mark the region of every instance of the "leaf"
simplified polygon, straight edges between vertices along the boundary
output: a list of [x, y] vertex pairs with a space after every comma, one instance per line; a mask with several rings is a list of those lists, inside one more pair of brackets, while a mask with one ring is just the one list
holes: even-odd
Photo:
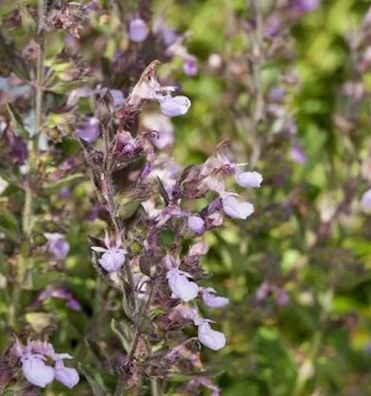
[[94, 341], [90, 339], [86, 338], [85, 337], [85, 342], [94, 356], [97, 361], [104, 369], [111, 371], [111, 367], [109, 361], [102, 351], [100, 346]]
[[28, 131], [24, 128], [22, 121], [22, 117], [21, 116], [11, 104], [5, 104], [6, 109], [10, 117], [14, 127], [14, 129], [17, 135], [18, 136], [24, 139], [29, 139], [29, 135]]
[[18, 54], [10, 44], [8, 44], [4, 36], [0, 32], [0, 64], [5, 63], [10, 69], [14, 73], [21, 79], [25, 81], [30, 81], [30, 76], [27, 65], [23, 58]]
[[126, 220], [134, 216], [140, 207], [141, 203], [137, 200], [134, 200], [127, 203], [122, 206], [120, 212], [120, 216], [122, 220]]
[[169, 195], [168, 194], [160, 178], [158, 177], [157, 176], [157, 180], [159, 184], [159, 190], [160, 194], [164, 200], [166, 205], [168, 205], [170, 201]]
[[54, 271], [49, 271], [51, 272], [44, 273], [36, 272], [32, 272], [31, 276], [33, 288], [38, 290], [43, 289], [50, 285], [51, 283], [56, 282], [62, 282], [66, 279], [66, 275], [60, 272]]
[[91, 389], [94, 396], [105, 396], [109, 394], [105, 388], [105, 387], [99, 374], [97, 372], [94, 377], [93, 377], [80, 363], [78, 368], [80, 372], [84, 375]]
[[86, 179], [86, 176], [80, 173], [70, 175], [46, 186], [43, 188], [49, 193], [53, 193], [63, 188], [64, 187], [69, 186], [72, 184], [77, 183]]
[[14, 242], [18, 242], [20, 237], [20, 231], [17, 219], [15, 217], [11, 212], [4, 208], [0, 208], [0, 232], [1, 232], [10, 240]]
[[145, 252], [140, 258], [139, 265], [140, 269], [143, 274], [148, 276], [151, 277], [151, 271], [152, 263], [147, 253]]
[[127, 352], [129, 352], [130, 348], [130, 343], [125, 334], [119, 329], [118, 325], [115, 320], [116, 319], [112, 319], [111, 322], [111, 328], [112, 330], [117, 336], [120, 340], [122, 344], [122, 345]]
[[59, 81], [47, 89], [50, 91], [57, 94], [65, 94], [75, 89], [83, 87], [89, 84], [89, 79], [81, 77], [79, 80], [71, 81]]

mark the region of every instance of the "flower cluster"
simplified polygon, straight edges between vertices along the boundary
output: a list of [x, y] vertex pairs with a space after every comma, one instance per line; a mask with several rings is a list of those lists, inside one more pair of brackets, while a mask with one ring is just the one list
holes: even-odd
[[[245, 170], [246, 164], [234, 162], [229, 142], [222, 142], [204, 162], [198, 165], [192, 165], [182, 171], [166, 151], [160, 152], [172, 144], [172, 129], [171, 118], [187, 114], [192, 102], [185, 96], [175, 94], [176, 86], [163, 86], [155, 74], [159, 63], [154, 61], [145, 69], [136, 85], [118, 106], [111, 106], [112, 98], [108, 100], [108, 105], [100, 105], [95, 116], [99, 121], [103, 146], [95, 139], [87, 139], [77, 132], [85, 154], [86, 162], [91, 169], [93, 178], [107, 222], [107, 230], [104, 240], [93, 237], [93, 261], [98, 271], [112, 283], [113, 287], [123, 292], [123, 304], [125, 312], [133, 324], [120, 335], [124, 338], [133, 333], [141, 334], [141, 324], [150, 318], [153, 324], [148, 343], [154, 342], [153, 349], [165, 357], [162, 369], [164, 378], [171, 366], [181, 370], [186, 359], [195, 370], [198, 365], [196, 355], [184, 345], [196, 339], [180, 337], [178, 332], [192, 323], [197, 327], [197, 341], [215, 352], [226, 346], [226, 338], [223, 333], [212, 328], [210, 319], [202, 317], [196, 305], [197, 298], [201, 300], [207, 308], [221, 308], [229, 304], [229, 299], [218, 295], [215, 289], [202, 285], [205, 274], [201, 264], [202, 258], [208, 253], [208, 246], [202, 238], [206, 231], [223, 226], [225, 216], [235, 219], [246, 219], [254, 213], [253, 205], [228, 186], [233, 182], [241, 189], [253, 189], [261, 186], [263, 178], [259, 172]], [[138, 355], [136, 349], [129, 349], [124, 345], [128, 358], [126, 365], [140, 366], [151, 374], [150, 363], [154, 352]], [[115, 184], [114, 176], [118, 169], [125, 172], [125, 187]], [[143, 109], [148, 101], [158, 103], [159, 114], [152, 111], [148, 114]], [[206, 204], [201, 210], [194, 210], [194, 203], [202, 198]], [[162, 236], [170, 232], [173, 236], [169, 244], [163, 242]], [[133, 118], [139, 118], [138, 113], [142, 116], [139, 125], [132, 122]], [[193, 241], [188, 249], [184, 249], [184, 243], [188, 240]], [[111, 120], [108, 127], [103, 127], [105, 120]], [[141, 166], [131, 167], [141, 159]], [[141, 318], [138, 323], [138, 311]], [[137, 345], [132, 339], [131, 345]]]

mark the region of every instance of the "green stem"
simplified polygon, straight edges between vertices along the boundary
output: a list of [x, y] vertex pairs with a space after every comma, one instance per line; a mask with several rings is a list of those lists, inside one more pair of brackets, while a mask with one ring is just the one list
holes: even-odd
[[334, 294], [334, 290], [330, 289], [324, 296], [324, 300], [322, 304], [323, 308], [320, 316], [318, 329], [314, 334], [311, 347], [307, 357], [299, 368], [298, 373], [292, 394], [292, 396], [302, 396], [307, 382], [312, 376], [314, 372], [314, 365], [318, 355], [324, 333], [324, 327], [328, 318]]
[[155, 378], [151, 379], [151, 388], [152, 396], [163, 396], [162, 385], [159, 379]]
[[40, 132], [42, 124], [43, 80], [44, 54], [45, 40], [42, 24], [44, 17], [44, 0], [39, 0], [38, 15], [38, 27], [37, 40], [39, 47], [37, 62], [35, 82], [35, 130], [33, 136], [31, 136], [28, 148], [27, 179], [25, 183], [25, 196], [22, 217], [22, 222], [23, 240], [20, 247], [20, 254], [18, 263], [16, 281], [13, 289], [11, 305], [9, 312], [9, 318], [11, 326], [16, 327], [19, 315], [18, 314], [22, 287], [24, 286], [27, 276], [27, 272], [29, 264], [29, 257], [31, 249], [30, 241], [32, 232], [33, 214], [33, 180], [37, 167], [38, 145], [38, 136]]

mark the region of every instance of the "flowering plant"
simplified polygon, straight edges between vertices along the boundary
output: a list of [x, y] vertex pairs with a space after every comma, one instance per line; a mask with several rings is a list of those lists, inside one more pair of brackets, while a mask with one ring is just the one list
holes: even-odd
[[276, 0], [134, 1], [2, 0], [0, 10], [0, 385], [0, 394], [152, 395], [244, 395], [368, 394], [369, 328], [370, 231], [370, 145], [369, 132], [370, 16], [364, 1]]

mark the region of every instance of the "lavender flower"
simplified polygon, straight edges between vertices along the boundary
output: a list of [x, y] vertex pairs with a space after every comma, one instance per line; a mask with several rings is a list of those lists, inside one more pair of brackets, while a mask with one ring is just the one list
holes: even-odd
[[49, 366], [44, 363], [44, 357], [40, 355], [30, 355], [25, 356], [21, 358], [22, 366], [22, 371], [27, 381], [34, 385], [39, 387], [44, 388], [50, 383], [54, 380], [55, 372], [53, 368]]
[[202, 297], [203, 300], [206, 305], [211, 308], [219, 308], [229, 304], [229, 299], [225, 297], [218, 296], [216, 295], [216, 291], [212, 288], [206, 288], [201, 291]]
[[230, 217], [236, 219], [245, 219], [251, 215], [254, 211], [254, 208], [252, 204], [248, 202], [242, 202], [237, 199], [234, 195], [228, 194], [222, 198], [223, 209], [226, 214]]
[[241, 186], [243, 187], [250, 188], [256, 188], [260, 187], [263, 180], [263, 179], [262, 175], [258, 172], [254, 171], [255, 172], [237, 172], [235, 176], [236, 183]]
[[226, 344], [226, 340], [225, 335], [221, 332], [212, 329], [207, 321], [205, 321], [199, 325], [198, 330], [198, 338], [200, 343], [212, 350], [217, 351], [223, 348]]
[[371, 213], [371, 189], [369, 189], [363, 194], [360, 201], [360, 205], [363, 212], [367, 213]]
[[125, 256], [125, 250], [116, 248], [110, 248], [105, 252], [99, 260], [99, 264], [101, 265], [103, 269], [110, 273], [112, 272], [116, 272], [122, 267], [125, 262], [126, 257]]
[[197, 284], [191, 281], [187, 278], [188, 274], [184, 272], [177, 269], [172, 269], [167, 272], [167, 276], [169, 287], [175, 297], [180, 299], [185, 302], [191, 301], [198, 296], [199, 288]]
[[163, 149], [172, 145], [174, 141], [174, 135], [173, 126], [169, 118], [162, 114], [154, 113], [144, 114], [142, 121], [144, 127], [150, 130], [156, 131], [156, 135], [153, 139], [154, 145], [159, 149]]
[[61, 299], [66, 301], [66, 305], [70, 308], [76, 311], [80, 311], [81, 310], [81, 306], [79, 302], [75, 299], [70, 291], [65, 288], [53, 288], [49, 287], [40, 294], [38, 298], [39, 301], [43, 301], [52, 298], [56, 298]]
[[188, 227], [188, 228], [196, 234], [199, 235], [203, 234], [203, 233], [205, 229], [205, 223], [203, 219], [199, 216], [191, 215], [193, 216], [189, 216], [187, 221]]
[[47, 248], [50, 254], [52, 254], [56, 260], [60, 260], [64, 259], [67, 255], [70, 249], [69, 243], [66, 241], [64, 235], [59, 233], [44, 233], [45, 237], [48, 239]]
[[305, 154], [303, 150], [299, 145], [295, 145], [291, 150], [290, 154], [292, 161], [300, 165], [304, 165], [306, 163], [307, 159]]
[[99, 138], [100, 134], [99, 120], [97, 118], [93, 117], [89, 117], [81, 121], [76, 130], [76, 133], [79, 138], [87, 142], [88, 143], [93, 143]]
[[[52, 345], [49, 343], [37, 341], [29, 341], [26, 346], [21, 345], [17, 339], [15, 350], [22, 364], [22, 372], [26, 379], [32, 384], [39, 387], [44, 388], [55, 379], [59, 381], [69, 388], [73, 388], [79, 381], [78, 371], [72, 368], [67, 368], [64, 366], [63, 359], [71, 359], [72, 357], [68, 354], [64, 353], [60, 354], [56, 353]], [[47, 359], [55, 363], [54, 368], [44, 362]]]
[[168, 95], [169, 96], [159, 97], [161, 112], [165, 115], [169, 117], [174, 117], [183, 115], [187, 113], [191, 105], [190, 100], [185, 96], [181, 95], [173, 97]]
[[134, 18], [136, 19], [131, 20], [129, 24], [129, 32], [128, 30], [130, 40], [137, 43], [142, 42], [146, 39], [149, 33], [149, 32], [148, 28], [146, 24], [143, 20], [139, 18]]
[[296, 7], [300, 12], [305, 13], [313, 11], [319, 7], [321, 2], [320, 0], [298, 0], [296, 4]]
[[186, 75], [190, 77], [197, 75], [198, 70], [197, 66], [197, 62], [195, 58], [191, 57], [190, 57], [186, 59], [183, 64], [183, 70]]
[[112, 97], [113, 101], [113, 106], [116, 107], [122, 106], [125, 102], [125, 98], [124, 95], [121, 90], [116, 89], [112, 89], [109, 91]]
[[55, 366], [55, 379], [60, 382], [68, 388], [71, 389], [79, 382], [79, 375], [76, 369], [72, 368], [65, 367], [63, 361], [61, 360], [57, 360]]

